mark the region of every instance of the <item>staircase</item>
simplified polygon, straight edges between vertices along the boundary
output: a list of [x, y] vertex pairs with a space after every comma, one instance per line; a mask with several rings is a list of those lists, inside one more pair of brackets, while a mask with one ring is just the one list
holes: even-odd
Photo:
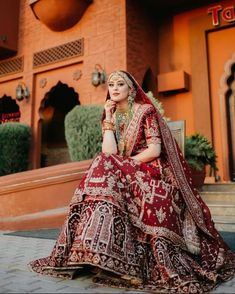
[[85, 161], [67, 163], [8, 175], [0, 177], [0, 230], [26, 230], [31, 229], [54, 228], [60, 227], [63, 223], [68, 209], [68, 205], [70, 201], [75, 189], [79, 184], [85, 172], [89, 167], [91, 160], [83, 160]]
[[[91, 160], [76, 162], [63, 164], [39, 169], [6, 176], [0, 177], [0, 230], [20, 230], [50, 228], [57, 228], [62, 225], [68, 209], [68, 205], [75, 189], [77, 187], [85, 172], [89, 167]], [[235, 232], [235, 183], [209, 183], [204, 185], [200, 194], [210, 209], [216, 227], [219, 231], [230, 232]]]
[[211, 184], [204, 184], [204, 185], [200, 194], [208, 206], [211, 212], [216, 228], [219, 230], [217, 231], [235, 232], [235, 183], [215, 183]]

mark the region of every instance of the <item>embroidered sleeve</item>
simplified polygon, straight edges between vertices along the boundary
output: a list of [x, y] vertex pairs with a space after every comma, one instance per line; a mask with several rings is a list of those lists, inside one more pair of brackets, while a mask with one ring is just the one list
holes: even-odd
[[154, 109], [152, 109], [146, 113], [144, 125], [145, 136], [147, 144], [161, 144], [161, 138], [159, 130], [159, 127]]

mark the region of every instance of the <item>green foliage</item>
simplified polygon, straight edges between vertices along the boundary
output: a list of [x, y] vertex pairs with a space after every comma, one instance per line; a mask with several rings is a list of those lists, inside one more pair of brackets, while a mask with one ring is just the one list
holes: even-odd
[[5, 123], [0, 125], [0, 176], [6, 175], [19, 172], [24, 171], [28, 169], [29, 159], [29, 154], [31, 142], [32, 138], [31, 129], [28, 125], [16, 122]]
[[102, 140], [101, 119], [103, 110], [103, 106], [99, 105], [77, 105], [66, 115], [65, 120], [65, 136], [67, 143], [71, 160], [74, 161], [79, 161], [93, 158], [97, 153], [101, 152]]
[[209, 165], [210, 167], [210, 175], [218, 169], [216, 165], [217, 161], [217, 156], [211, 144], [206, 137], [200, 134], [197, 133], [186, 138], [185, 145], [185, 158], [188, 163], [193, 169], [197, 170], [201, 170], [205, 167], [203, 166]]
[[156, 107], [162, 116], [166, 121], [170, 121], [170, 118], [169, 118], [164, 115], [165, 113], [165, 112], [162, 102], [161, 102], [156, 98], [154, 97], [152, 92], [150, 91], [149, 90], [146, 94], [155, 107]]

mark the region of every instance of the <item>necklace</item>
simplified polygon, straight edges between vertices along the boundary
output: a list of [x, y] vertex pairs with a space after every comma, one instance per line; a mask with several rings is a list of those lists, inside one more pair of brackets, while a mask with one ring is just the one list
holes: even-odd
[[119, 111], [117, 110], [115, 114], [116, 118], [115, 123], [116, 129], [116, 133], [118, 148], [120, 155], [125, 155], [126, 150], [125, 149], [125, 132], [128, 126], [130, 121], [130, 117], [128, 112], [124, 111]]

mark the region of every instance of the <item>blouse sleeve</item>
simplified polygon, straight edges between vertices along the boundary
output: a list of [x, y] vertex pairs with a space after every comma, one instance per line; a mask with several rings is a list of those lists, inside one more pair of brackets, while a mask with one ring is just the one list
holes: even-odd
[[151, 109], [147, 111], [145, 118], [144, 125], [144, 129], [146, 141], [147, 145], [152, 144], [161, 144], [161, 139], [158, 122], [157, 123], [156, 113], [154, 108], [151, 108]]

